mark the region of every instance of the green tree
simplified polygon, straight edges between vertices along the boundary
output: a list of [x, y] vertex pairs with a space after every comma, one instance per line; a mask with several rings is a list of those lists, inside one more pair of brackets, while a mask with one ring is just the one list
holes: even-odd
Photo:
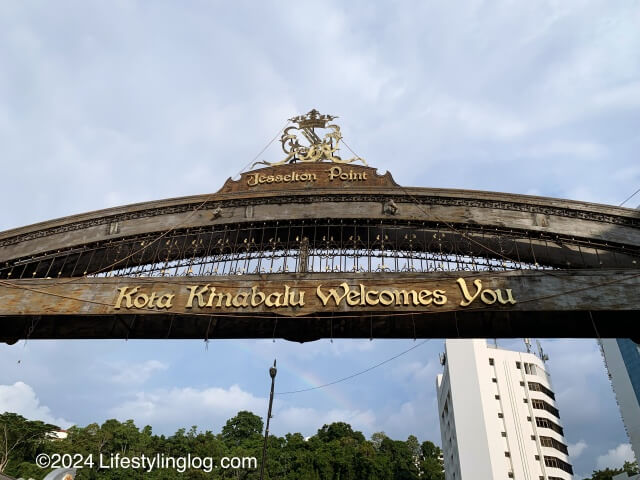
[[336, 422], [329, 425], [325, 425], [320, 429], [318, 431], [317, 435], [320, 440], [324, 442], [330, 442], [334, 440], [338, 440], [344, 438], [351, 438], [359, 442], [365, 442], [365, 437], [360, 431], [354, 431], [350, 425], [344, 422]]
[[60, 429], [57, 426], [39, 421], [30, 421], [17, 414], [8, 412], [0, 414], [0, 472], [4, 472], [8, 465], [10, 460], [21, 461], [32, 461], [38, 450], [42, 447], [43, 443], [51, 432]]
[[627, 473], [628, 475], [632, 475], [640, 473], [638, 466], [638, 462], [630, 462], [626, 461], [622, 468], [614, 469], [607, 468], [602, 470], [594, 470], [591, 477], [587, 478], [583, 480], [612, 480], [613, 476], [622, 473]]
[[419, 478], [419, 471], [410, 449], [406, 442], [398, 441], [386, 438], [381, 443], [380, 452], [384, 454], [389, 458], [394, 480], [413, 480]]
[[248, 411], [240, 411], [236, 416], [228, 420], [222, 429], [221, 438], [228, 446], [239, 445], [245, 440], [254, 439], [262, 435], [263, 427], [263, 421], [260, 417]]
[[[366, 440], [361, 432], [354, 430], [347, 422], [338, 422], [322, 426], [314, 436], [306, 439], [299, 433], [291, 433], [281, 437], [271, 435], [268, 440], [265, 480], [443, 480], [443, 473], [440, 448], [431, 442], [419, 443], [415, 436], [409, 436], [406, 441], [393, 440], [381, 432], [374, 433], [370, 440]], [[85, 457], [90, 453], [98, 460], [99, 454], [129, 456], [164, 454], [177, 457], [189, 454], [201, 457], [255, 457], [260, 461], [262, 449], [262, 419], [245, 410], [227, 421], [220, 434], [198, 431], [198, 427], [180, 428], [171, 436], [155, 435], [149, 425], [139, 430], [131, 420], [121, 422], [111, 419], [100, 425], [95, 423], [82, 427], [70, 427], [67, 439], [55, 440], [46, 435], [54, 426], [26, 420], [14, 414], [3, 414], [4, 424], [9, 432], [21, 432], [39, 424], [41, 436], [29, 446], [24, 442], [13, 448], [6, 473], [15, 476], [39, 478], [45, 473], [34, 464], [35, 455], [41, 451], [48, 453], [80, 453]], [[260, 468], [217, 469], [214, 474], [192, 469], [181, 473], [171, 469], [156, 469], [152, 471], [101, 469], [97, 463], [93, 468], [84, 468], [78, 471], [77, 480], [118, 480], [125, 477], [135, 480], [208, 480], [213, 479], [258, 480]], [[624, 467], [631, 472], [634, 466], [630, 464]], [[609, 477], [595, 477], [599, 480]]]
[[379, 450], [380, 446], [381, 446], [382, 442], [388, 436], [383, 432], [374, 432], [371, 437], [371, 441], [373, 445], [376, 450]]
[[441, 460], [442, 450], [431, 441], [426, 441], [421, 444], [421, 457], [422, 457], [419, 468], [420, 470], [420, 478], [427, 480], [444, 480], [444, 468], [442, 458]]

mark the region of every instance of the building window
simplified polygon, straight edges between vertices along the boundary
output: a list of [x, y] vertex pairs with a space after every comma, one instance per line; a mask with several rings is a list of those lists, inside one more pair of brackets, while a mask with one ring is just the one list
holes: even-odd
[[535, 455], [535, 460], [539, 461], [540, 460], [540, 456], [539, 455]]
[[536, 417], [536, 423], [538, 427], [551, 429], [552, 430], [561, 435], [564, 436], [564, 433], [562, 427], [561, 427], [550, 420], [549, 420], [545, 418]]
[[536, 438], [535, 435], [531, 435], [531, 440], [534, 440], [535, 442]]
[[495, 378], [492, 378], [492, 382], [495, 383], [497, 383], [497, 378], [493, 377]]
[[506, 437], [506, 435], [507, 437], [506, 432], [501, 432], [501, 436], [504, 437]]
[[489, 365], [493, 365], [492, 366], [494, 365], [494, 360], [493, 358], [489, 358]]
[[503, 418], [503, 413], [498, 413], [498, 418]]
[[499, 395], [495, 395], [495, 399], [498, 400], [500, 399], [500, 396]]
[[531, 416], [527, 416], [527, 421], [531, 421], [531, 419], [532, 421]]
[[510, 452], [506, 451], [505, 452], [505, 457], [510, 457]]
[[568, 455], [568, 447], [562, 443], [551, 437], [541, 436], [540, 441], [542, 446], [553, 448], [563, 453]]
[[526, 398], [523, 399], [524, 403], [528, 403], [528, 399]]
[[558, 468], [570, 474], [573, 474], [573, 470], [571, 465], [555, 457], [544, 456], [544, 461], [546, 466], [549, 467]]
[[510, 478], [514, 478], [514, 476], [513, 472], [508, 472], [508, 477]]
[[532, 399], [531, 405], [532, 403], [533, 408], [537, 409], [541, 409], [546, 411], [552, 414], [558, 418], [560, 418], [558, 409], [554, 407], [546, 402], [542, 400], [536, 399]]
[[[543, 393], [553, 400], [555, 400], [555, 394], [549, 389], [543, 385], [539, 383], [535, 382], [528, 382], [528, 384], [529, 390], [534, 391], [538, 391]], [[523, 384], [523, 382], [520, 383]]]
[[521, 369], [521, 362], [517, 361], [516, 363], [516, 367], [517, 369]]

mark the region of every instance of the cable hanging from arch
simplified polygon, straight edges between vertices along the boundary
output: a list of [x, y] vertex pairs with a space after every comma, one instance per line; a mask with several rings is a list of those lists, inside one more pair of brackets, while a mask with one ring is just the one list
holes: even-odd
[[427, 339], [399, 353], [376, 364], [365, 369], [350, 375], [328, 383], [318, 386], [304, 389], [282, 392], [276, 392], [277, 395], [286, 395], [306, 392], [320, 389], [340, 383], [351, 379], [369, 372], [404, 355], [417, 348], [427, 343], [431, 339]]

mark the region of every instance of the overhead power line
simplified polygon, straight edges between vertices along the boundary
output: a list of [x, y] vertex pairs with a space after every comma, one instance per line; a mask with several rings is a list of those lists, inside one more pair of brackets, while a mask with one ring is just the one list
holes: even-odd
[[426, 339], [410, 348], [391, 357], [368, 368], [348, 376], [331, 382], [326, 384], [310, 388], [292, 391], [282, 392], [276, 392], [277, 395], [283, 395], [299, 393], [316, 390], [340, 383], [344, 381], [349, 380], [356, 377], [368, 372], [402, 356], [411, 351], [427, 343], [431, 339]]
[[623, 205], [637, 194], [640, 192], [640, 188], [639, 188], [630, 196], [622, 202], [619, 206], [622, 207]]

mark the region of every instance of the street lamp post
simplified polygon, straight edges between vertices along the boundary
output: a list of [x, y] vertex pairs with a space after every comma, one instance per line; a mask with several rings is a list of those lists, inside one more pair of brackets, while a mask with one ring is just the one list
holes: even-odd
[[264, 476], [264, 469], [266, 461], [267, 441], [269, 433], [269, 427], [272, 409], [274, 393], [275, 378], [277, 373], [276, 365], [276, 361], [274, 358], [274, 365], [269, 369], [269, 373], [271, 378], [271, 386], [267, 418], [265, 431], [265, 435], [263, 447], [261, 469], [260, 476], [260, 480], [263, 480]]

